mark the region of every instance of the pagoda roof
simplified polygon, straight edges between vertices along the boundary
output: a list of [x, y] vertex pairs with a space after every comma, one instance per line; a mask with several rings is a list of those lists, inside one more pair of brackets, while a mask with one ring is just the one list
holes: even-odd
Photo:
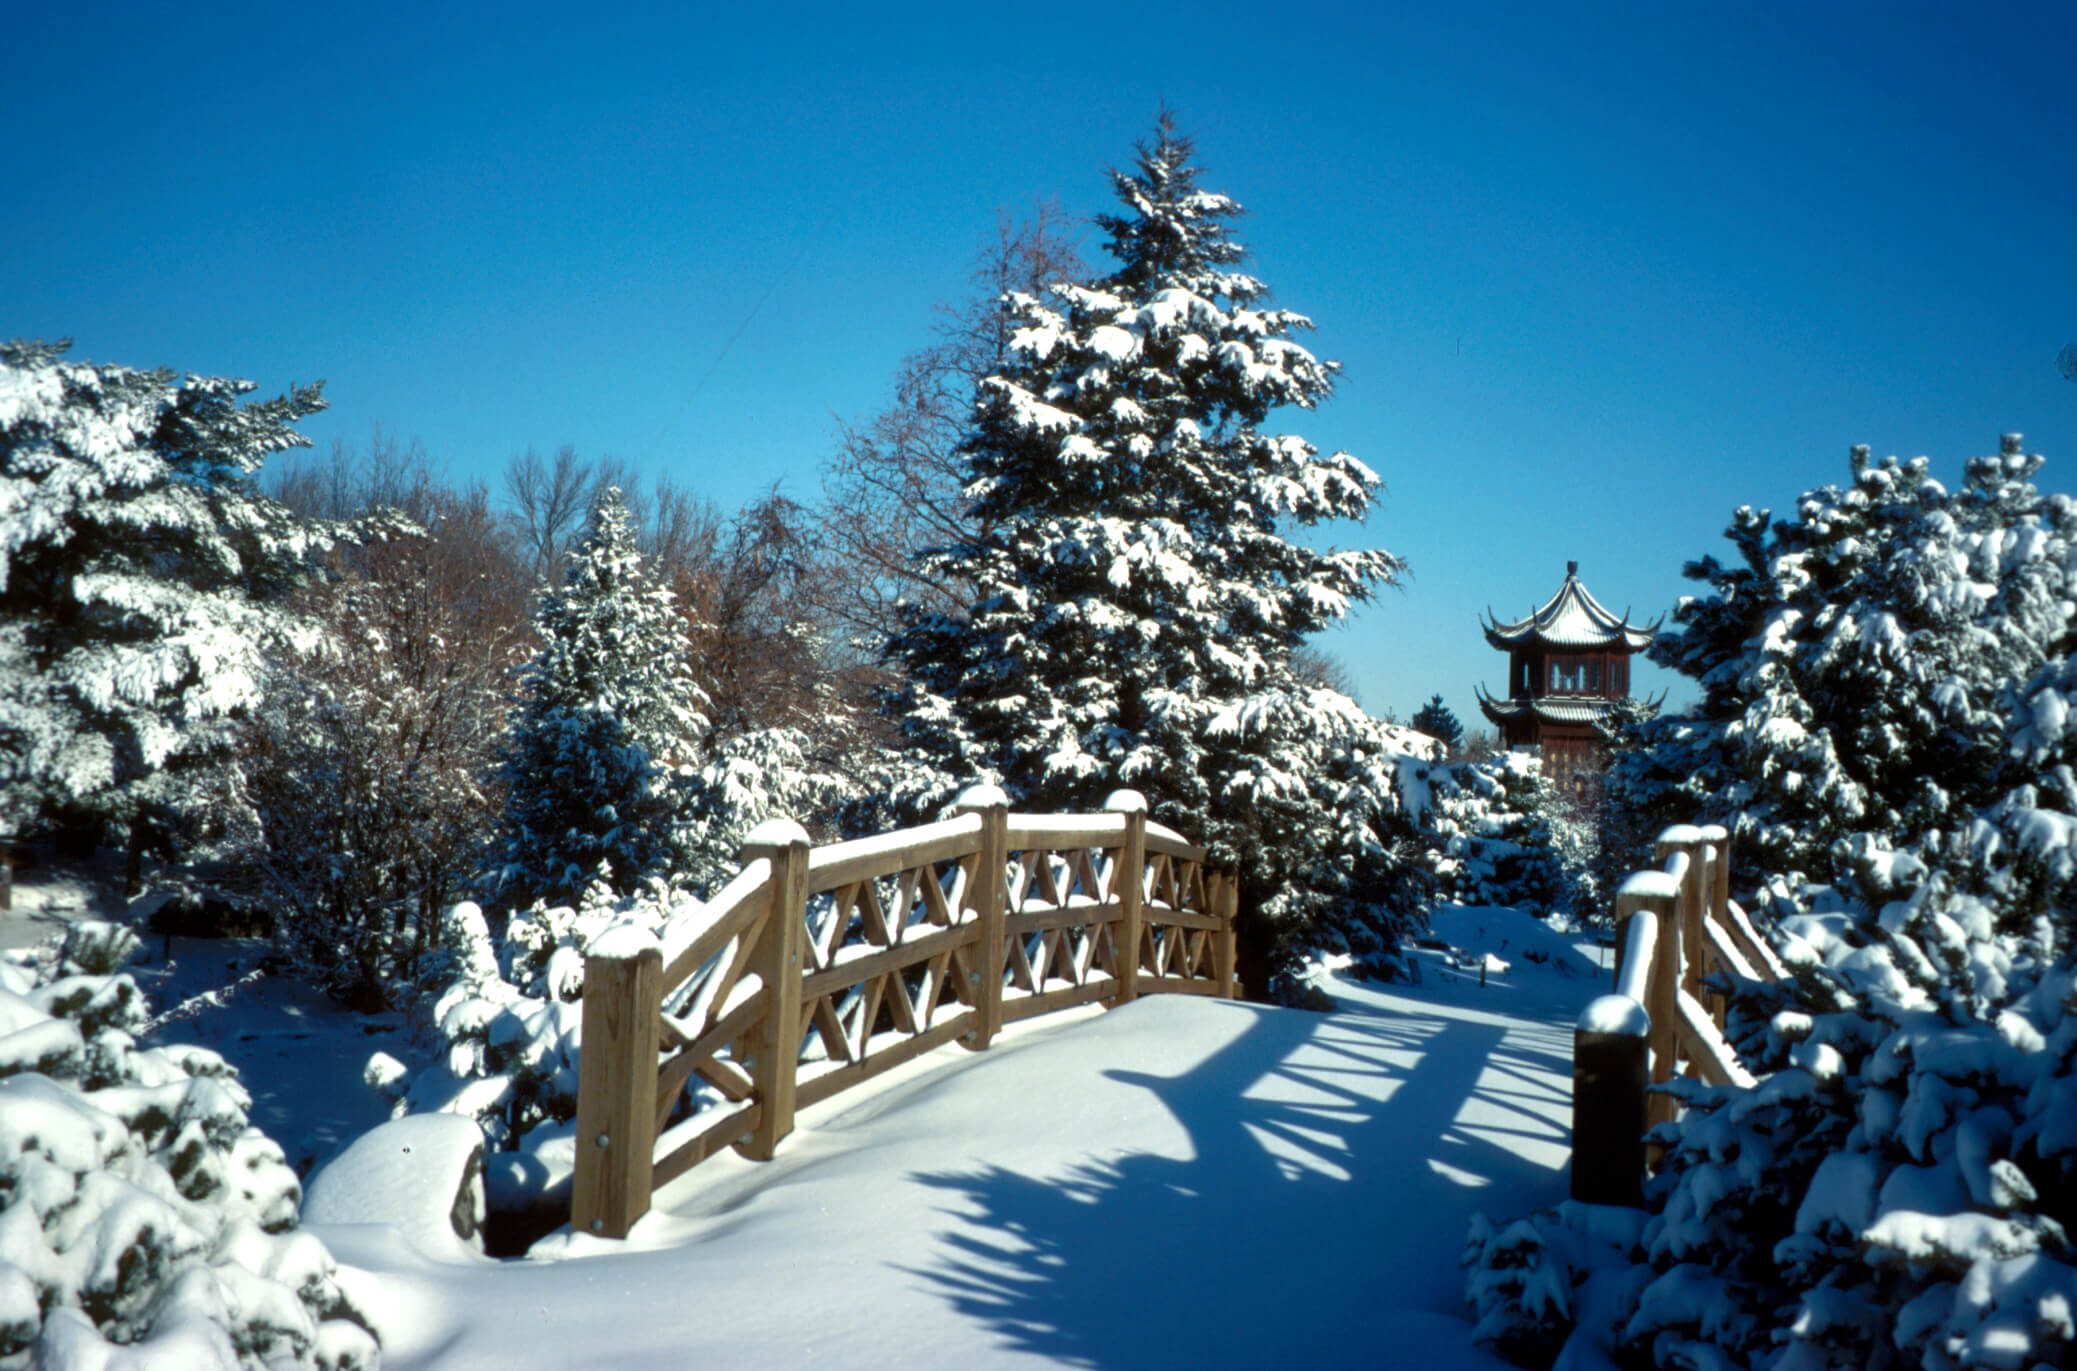
[[1577, 575], [1578, 562], [1567, 563], [1567, 574], [1556, 594], [1527, 617], [1516, 621], [1499, 621], [1488, 609], [1483, 626], [1488, 642], [1497, 649], [1508, 650], [1535, 645], [1564, 650], [1586, 650], [1615, 647], [1634, 653], [1650, 643], [1660, 621], [1640, 626], [1631, 624], [1628, 609], [1619, 618], [1600, 604], [1586, 588]]
[[1598, 697], [1543, 697], [1503, 700], [1494, 698], [1480, 686], [1475, 689], [1479, 705], [1488, 719], [1495, 723], [1506, 723], [1532, 717], [1543, 723], [1568, 724], [1594, 723], [1607, 717], [1619, 701]]

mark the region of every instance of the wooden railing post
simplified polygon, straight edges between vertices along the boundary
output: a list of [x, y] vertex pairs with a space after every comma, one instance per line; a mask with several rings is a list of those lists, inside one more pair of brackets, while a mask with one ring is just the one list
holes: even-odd
[[980, 848], [966, 894], [966, 903], [974, 912], [979, 929], [973, 961], [975, 1028], [960, 1041], [976, 1051], [987, 1048], [1003, 1028], [1003, 990], [1007, 958], [1006, 933], [1007, 795], [996, 786], [973, 786], [961, 795], [955, 808], [958, 813], [979, 813], [982, 825]]
[[1575, 1025], [1572, 1156], [1569, 1183], [1570, 1198], [1581, 1202], [1642, 1207], [1642, 1183], [1647, 1163], [1645, 1136], [1648, 1129], [1649, 1023], [1643, 1008], [1625, 995], [1607, 995], [1592, 1001]]
[[1221, 987], [1221, 998], [1238, 999], [1236, 922], [1239, 898], [1239, 878], [1237, 873], [1221, 873], [1207, 883], [1207, 899], [1213, 907], [1210, 911], [1220, 920], [1214, 954], [1215, 974]]
[[[1622, 957], [1627, 961], [1630, 919], [1652, 917], [1656, 925], [1651, 964], [1645, 971], [1645, 996], [1642, 1003], [1649, 1017], [1648, 1036], [1650, 1082], [1660, 1085], [1673, 1077], [1677, 1050], [1677, 1003], [1680, 932], [1677, 918], [1678, 894], [1670, 890], [1626, 888], [1640, 884], [1655, 887], [1662, 876], [1648, 883], [1639, 879], [1656, 873], [1638, 873], [1617, 896], [1617, 914]], [[1648, 1096], [1646, 1127], [1671, 1120], [1677, 1112], [1676, 1102], [1660, 1092]], [[1630, 984], [1627, 967], [1620, 967], [1618, 984]]]
[[760, 979], [766, 996], [764, 1014], [747, 1033], [754, 1091], [761, 1110], [756, 1130], [737, 1146], [744, 1155], [756, 1160], [771, 1160], [778, 1142], [791, 1133], [794, 1121], [797, 1068], [803, 1032], [802, 1013], [803, 950], [810, 839], [805, 830], [789, 820], [772, 820], [759, 825], [745, 842], [742, 858], [745, 865], [762, 857], [770, 861], [773, 874], [771, 909], [747, 970]]
[[[1728, 830], [1719, 825], [1704, 825], [1700, 831], [1711, 852], [1710, 861], [1711, 880], [1707, 898], [1707, 917], [1715, 922], [1720, 934], [1729, 929], [1730, 851]], [[1726, 1027], [1727, 1007], [1724, 996], [1711, 994], [1707, 1001], [1715, 1024], [1720, 1031]], [[1705, 974], [1719, 969], [1716, 957], [1712, 953]]]
[[1125, 832], [1113, 868], [1110, 895], [1118, 900], [1121, 912], [1114, 948], [1115, 1003], [1127, 1003], [1137, 998], [1143, 930], [1147, 805], [1143, 796], [1133, 790], [1118, 790], [1106, 799], [1105, 811], [1125, 815]]
[[[1698, 828], [1678, 824], [1663, 830], [1655, 846], [1656, 859], [1663, 864], [1675, 852], [1685, 853], [1688, 862], [1680, 883], [1677, 918], [1679, 930], [1672, 962], [1674, 984], [1700, 1004], [1704, 993], [1702, 987], [1707, 944], [1701, 932], [1710, 883], [1707, 861], [1708, 846]], [[1659, 1005], [1647, 1006], [1656, 1024], [1661, 1019]], [[1668, 990], [1667, 1010], [1677, 1013], [1672, 990]], [[1686, 1075], [1699, 1076], [1699, 1068], [1690, 1061]]]
[[590, 955], [585, 961], [581, 1022], [582, 1059], [578, 1095], [576, 1149], [571, 1218], [573, 1230], [622, 1239], [650, 1206], [654, 1155], [662, 965], [661, 950], [652, 944], [631, 956]]

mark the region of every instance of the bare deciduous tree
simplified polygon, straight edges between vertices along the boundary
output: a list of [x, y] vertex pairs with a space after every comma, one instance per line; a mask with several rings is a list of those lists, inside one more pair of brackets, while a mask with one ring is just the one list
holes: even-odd
[[558, 577], [566, 553], [583, 529], [588, 513], [602, 491], [611, 486], [620, 487], [639, 523], [645, 522], [637, 474], [628, 462], [614, 457], [584, 458], [571, 445], [565, 444], [549, 459], [532, 447], [509, 460], [503, 480], [507, 514], [520, 543], [530, 552], [537, 577], [552, 582]]
[[967, 517], [958, 450], [967, 430], [976, 383], [996, 368], [1007, 340], [1006, 295], [1035, 292], [1054, 282], [1080, 279], [1085, 272], [1078, 250], [1081, 225], [1054, 201], [1043, 200], [1022, 221], [999, 214], [996, 236], [977, 254], [974, 297], [964, 303], [939, 305], [934, 342], [904, 359], [896, 376], [894, 403], [870, 417], [843, 425], [837, 452], [825, 472], [820, 537], [825, 554], [840, 571], [828, 581], [823, 609], [836, 630], [871, 656], [896, 626], [894, 604], [903, 598], [957, 614], [968, 604], [968, 587], [936, 579], [916, 562], [917, 550], [961, 540], [976, 529]]
[[381, 508], [402, 513], [385, 534], [336, 552], [332, 581], [304, 591], [304, 609], [324, 630], [318, 649], [277, 666], [266, 703], [246, 732], [244, 792], [258, 831], [240, 866], [277, 912], [277, 941], [313, 982], [364, 1004], [380, 1004], [410, 977], [447, 904], [465, 892], [498, 805], [488, 778], [504, 723], [509, 675], [525, 652], [531, 576], [481, 484], [458, 490], [441, 483], [421, 447], [377, 434], [365, 456], [339, 444], [328, 460], [300, 465], [275, 478], [283, 503], [334, 518], [361, 518]]

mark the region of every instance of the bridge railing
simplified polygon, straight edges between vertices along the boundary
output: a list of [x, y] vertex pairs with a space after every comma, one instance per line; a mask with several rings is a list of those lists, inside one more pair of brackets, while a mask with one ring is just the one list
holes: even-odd
[[1719, 969], [1750, 980], [1783, 979], [1788, 971], [1729, 894], [1731, 861], [1728, 835], [1723, 828], [1679, 825], [1661, 832], [1654, 851], [1659, 868], [1634, 873], [1620, 886], [1616, 903], [1618, 957], [1615, 993], [1598, 998], [1581, 1013], [1575, 1028], [1571, 1195], [1575, 1200], [1638, 1206], [1649, 1158], [1646, 1135], [1653, 1126], [1674, 1118], [1680, 1106], [1672, 1095], [1648, 1089], [1683, 1073], [1715, 1084], [1754, 1083], [1723, 1036], [1724, 1004], [1703, 982]]
[[[1122, 790], [1096, 815], [1011, 814], [1000, 791], [985, 787], [964, 795], [955, 818], [886, 835], [816, 847], [794, 823], [765, 824], [746, 843], [741, 872], [711, 900], [655, 937], [607, 933], [585, 958], [572, 1229], [621, 1238], [649, 1207], [652, 1191], [727, 1146], [764, 1160], [792, 1130], [795, 1113], [949, 1041], [984, 1050], [1007, 1022], [1087, 1003], [1119, 1004], [1150, 993], [1236, 995], [1234, 921], [1239, 892], [1233, 877], [1208, 869], [1205, 852], [1147, 818], [1144, 799]], [[690, 1108], [693, 1082], [704, 1083], [705, 1108]]]

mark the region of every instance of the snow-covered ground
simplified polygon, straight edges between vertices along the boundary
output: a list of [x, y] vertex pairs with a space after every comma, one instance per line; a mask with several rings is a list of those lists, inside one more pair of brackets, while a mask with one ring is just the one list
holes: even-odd
[[367, 1015], [348, 1012], [327, 997], [286, 978], [257, 972], [269, 949], [264, 939], [164, 937], [147, 930], [148, 915], [163, 897], [153, 893], [133, 903], [122, 900], [118, 873], [105, 855], [98, 863], [19, 872], [11, 911], [0, 912], [0, 950], [30, 946], [63, 935], [67, 920], [88, 918], [130, 923], [143, 937], [143, 949], [128, 970], [162, 1017], [187, 1006], [164, 1029], [167, 1037], [217, 1050], [237, 1067], [254, 1100], [249, 1119], [282, 1146], [288, 1160], [302, 1171], [327, 1159], [355, 1137], [388, 1117], [388, 1103], [361, 1082], [367, 1058], [378, 1049], [409, 1058], [402, 1013]]
[[[1469, 1343], [1457, 1259], [1474, 1209], [1510, 1218], [1563, 1198], [1569, 1124], [1570, 1018], [1595, 991], [1593, 968], [1565, 940], [1511, 910], [1441, 912], [1417, 987], [1324, 981], [1342, 1007], [1331, 1015], [1169, 996], [1022, 1025], [981, 1055], [946, 1049], [804, 1114], [771, 1164], [720, 1155], [672, 1185], [625, 1244], [559, 1233], [522, 1260], [499, 1262], [374, 1225], [314, 1225], [346, 1267], [340, 1279], [379, 1324], [388, 1368], [888, 1367], [922, 1358], [965, 1366], [1501, 1366]], [[253, 1116], [296, 1154], [331, 1152], [344, 1133], [382, 1115], [381, 1101], [350, 1083], [373, 1046], [395, 1051], [395, 1032], [369, 1036], [366, 1022], [264, 978], [180, 1027], [239, 1063], [256, 1098]], [[159, 999], [168, 1005], [256, 946], [178, 941]]]

